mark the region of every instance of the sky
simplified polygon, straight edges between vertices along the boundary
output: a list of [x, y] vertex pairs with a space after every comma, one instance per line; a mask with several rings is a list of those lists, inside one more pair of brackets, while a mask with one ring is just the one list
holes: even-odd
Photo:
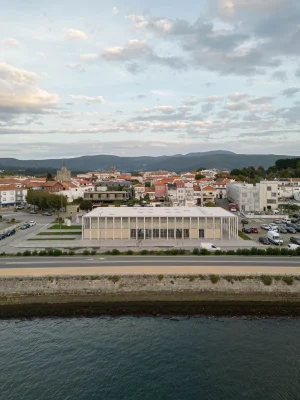
[[0, 157], [15, 157], [21, 159], [66, 158], [83, 155], [109, 154], [122, 156], [167, 155], [222, 149], [239, 153], [300, 155], [300, 0], [294, 0], [150, 0], [111, 1], [97, 0], [11, 0], [1, 5], [0, 24]]

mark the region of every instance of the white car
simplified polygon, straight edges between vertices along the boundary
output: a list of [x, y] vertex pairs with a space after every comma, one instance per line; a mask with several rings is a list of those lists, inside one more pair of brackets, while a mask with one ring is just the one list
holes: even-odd
[[34, 221], [29, 221], [28, 223], [30, 226], [31, 227], [36, 225], [36, 222]]
[[266, 224], [262, 224], [260, 227], [262, 228], [260, 229], [269, 230], [270, 228], [270, 226]]
[[295, 250], [300, 247], [300, 246], [296, 244], [291, 244], [291, 243], [287, 245], [287, 248], [290, 250]]

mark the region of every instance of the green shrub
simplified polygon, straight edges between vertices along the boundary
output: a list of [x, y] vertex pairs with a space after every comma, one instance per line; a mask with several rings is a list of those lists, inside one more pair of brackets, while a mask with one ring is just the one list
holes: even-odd
[[258, 249], [256, 247], [252, 247], [250, 250], [251, 255], [257, 255], [258, 253]]
[[178, 255], [179, 253], [179, 249], [174, 249], [170, 250], [171, 255]]
[[235, 250], [227, 250], [226, 254], [229, 255], [236, 255], [236, 254]]
[[89, 253], [92, 255], [96, 255], [97, 253], [97, 251], [95, 250], [93, 250]]
[[149, 253], [150, 252], [146, 249], [144, 249], [140, 251], [140, 255], [148, 255]]
[[296, 253], [299, 257], [300, 255], [300, 247], [296, 248], [298, 249], [294, 249], [296, 250]]
[[240, 249], [237, 249], [236, 254], [238, 255], [242, 255], [242, 249], [238, 248]]
[[47, 250], [48, 257], [49, 256], [53, 256], [54, 254], [54, 250], [52, 249], [51, 249]]
[[266, 250], [264, 249], [257, 248], [257, 255], [261, 255], [262, 256], [266, 255]]
[[37, 256], [38, 255], [38, 251], [36, 250], [35, 249], [32, 253], [33, 256]]
[[135, 253], [131, 250], [127, 250], [125, 254], [128, 255], [132, 255]]
[[244, 256], [250, 256], [251, 254], [251, 250], [249, 249], [241, 249], [241, 254]]
[[68, 252], [68, 255], [72, 256], [75, 255], [75, 251], [71, 250]]
[[62, 255], [62, 250], [58, 249], [55, 249], [53, 252], [53, 256], [57, 256], [55, 257], [60, 256]]
[[15, 218], [11, 218], [11, 223], [15, 223], [16, 221], [16, 219]]
[[288, 285], [292, 285], [293, 283], [293, 277], [291, 276], [283, 276], [282, 279], [282, 281], [286, 283]]
[[216, 284], [220, 279], [221, 278], [217, 275], [213, 274], [214, 275], [210, 275], [210, 281], [214, 284]]
[[119, 250], [118, 249], [114, 249], [111, 251], [111, 255], [120, 255], [121, 254]]
[[31, 256], [31, 251], [30, 250], [26, 250], [23, 252], [23, 256]]
[[189, 276], [189, 281], [192, 282], [196, 279], [196, 276]]
[[16, 255], [18, 256], [22, 256], [22, 253], [21, 252], [17, 252]]
[[285, 248], [281, 248], [280, 250], [280, 254], [285, 256], [288, 255], [289, 255], [289, 249]]
[[200, 253], [200, 252], [199, 248], [194, 248], [192, 252], [193, 255], [199, 255]]
[[216, 256], [221, 255], [222, 255], [222, 251], [220, 250], [216, 250], [214, 253], [214, 255], [218, 255]]
[[83, 255], [90, 255], [90, 254], [89, 250], [84, 250], [83, 253]]
[[178, 249], [178, 255], [185, 255], [186, 254], [186, 250], [184, 249]]
[[39, 252], [39, 256], [46, 256], [48, 254], [46, 250], [40, 250]]
[[200, 250], [200, 254], [203, 255], [208, 255], [211, 253], [207, 250], [209, 249], [203, 248]]
[[108, 276], [110, 277], [106, 278], [114, 283], [116, 283], [120, 280], [119, 276], [113, 275], [115, 276]]
[[158, 275], [158, 280], [161, 281], [164, 279], [164, 275]]
[[265, 284], [263, 285], [270, 286], [272, 283], [272, 276], [268, 275], [263, 275], [259, 278], [261, 278], [261, 281]]
[[111, 255], [112, 253], [112, 252], [108, 250], [109, 251], [106, 251], [102, 254], [107, 255]]

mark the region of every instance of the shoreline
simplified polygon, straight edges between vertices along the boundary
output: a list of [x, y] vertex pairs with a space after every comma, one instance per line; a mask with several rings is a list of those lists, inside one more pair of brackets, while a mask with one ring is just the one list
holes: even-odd
[[199, 317], [203, 316], [220, 317], [250, 317], [265, 318], [286, 317], [295, 318], [300, 317], [300, 302], [266, 302], [252, 301], [248, 302], [234, 301], [229, 302], [219, 301], [212, 302], [210, 301], [177, 301], [167, 302], [163, 301], [119, 302], [89, 302], [79, 301], [70, 303], [35, 303], [13, 304], [2, 305], [0, 311], [0, 320], [14, 319], [49, 318], [56, 317], [61, 318], [80, 317], [94, 317], [105, 316], [118, 317], [122, 316], [145, 317]]

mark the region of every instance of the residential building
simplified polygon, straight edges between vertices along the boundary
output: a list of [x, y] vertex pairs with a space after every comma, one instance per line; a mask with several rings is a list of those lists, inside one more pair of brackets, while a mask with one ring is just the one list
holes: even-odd
[[47, 191], [48, 192], [56, 193], [62, 191], [63, 189], [63, 184], [57, 181], [46, 181], [42, 186], [43, 190]]
[[109, 204], [121, 202], [129, 200], [130, 197], [128, 192], [126, 191], [107, 191], [103, 192], [97, 191], [90, 191], [84, 193], [84, 200], [91, 200], [93, 204], [94, 205], [105, 204]]
[[260, 210], [260, 189], [258, 185], [242, 183], [233, 182], [226, 185], [226, 189], [227, 195], [228, 200], [237, 204], [239, 208], [239, 210], [248, 212]]
[[214, 186], [210, 185], [206, 186], [204, 186], [201, 190], [202, 194], [203, 204], [204, 205], [207, 203], [214, 203], [215, 199], [215, 192], [216, 190]]
[[1, 186], [0, 187], [0, 207], [4, 207], [16, 205], [27, 202], [26, 201], [27, 191], [27, 189], [23, 187], [17, 187], [10, 185], [3, 185]]
[[82, 221], [82, 238], [90, 240], [111, 240], [120, 239], [126, 240], [130, 239], [137, 240], [157, 239], [167, 241], [170, 239], [194, 239], [198, 240], [205, 239], [212, 240], [225, 238], [228, 240], [238, 239], [238, 217], [220, 207], [142, 207], [138, 208], [132, 207], [122, 207], [100, 208], [98, 207], [83, 216]]
[[226, 185], [229, 183], [235, 181], [227, 178], [222, 178], [215, 181], [214, 185], [215, 189], [215, 195], [217, 199], [225, 199], [227, 198], [226, 189]]

